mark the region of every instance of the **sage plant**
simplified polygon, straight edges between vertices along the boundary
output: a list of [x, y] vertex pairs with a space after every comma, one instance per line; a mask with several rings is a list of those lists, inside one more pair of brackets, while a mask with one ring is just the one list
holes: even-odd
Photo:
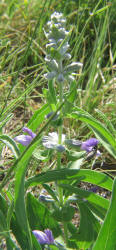
[[[67, 87], [74, 83], [74, 74], [78, 72], [78, 70], [82, 68], [82, 63], [78, 62], [71, 62], [71, 56], [69, 52], [68, 54], [70, 33], [65, 28], [66, 20], [61, 13], [54, 12], [51, 16], [51, 20], [47, 23], [47, 27], [48, 31], [44, 31], [45, 35], [49, 42], [46, 46], [47, 53], [45, 59], [48, 71], [44, 76], [48, 81], [48, 85], [49, 93], [52, 97], [52, 101], [48, 104], [51, 106], [52, 111], [45, 116], [46, 119], [51, 119], [51, 124], [56, 130], [48, 133], [48, 135], [43, 135], [42, 142], [43, 146], [49, 150], [53, 150], [56, 154], [56, 160], [54, 165], [56, 170], [62, 171], [62, 154], [69, 148], [74, 148], [81, 151], [84, 151], [85, 158], [82, 158], [88, 161], [92, 159], [94, 156], [98, 157], [101, 153], [97, 150], [97, 146], [99, 142], [96, 138], [92, 138], [88, 140], [82, 142], [79, 140], [71, 139], [67, 139], [66, 135], [63, 132], [63, 119], [65, 115], [63, 103], [65, 104], [64, 100], [66, 99]], [[62, 222], [63, 229], [64, 233], [64, 237], [67, 247], [68, 245], [68, 223], [72, 220], [74, 213], [74, 208], [69, 204], [78, 200], [78, 196], [66, 196], [63, 191], [62, 184], [64, 183], [59, 180], [55, 182], [55, 186], [52, 191], [48, 186], [48, 193], [51, 195], [46, 195], [45, 190], [40, 194], [39, 201], [43, 203], [52, 208], [53, 216], [58, 217], [57, 220]], [[40, 228], [32, 231], [40, 244], [42, 245], [59, 244], [54, 239], [52, 235], [52, 231], [49, 229], [45, 229], [44, 232], [39, 230]], [[37, 136], [30, 128], [24, 127], [23, 132], [28, 134], [26, 135], [22, 134], [15, 137], [14, 140], [24, 146], [29, 146], [32, 142], [32, 140], [35, 140]], [[70, 86], [68, 89], [68, 93], [70, 96]], [[68, 214], [68, 218], [65, 218], [64, 214]], [[62, 108], [59, 107], [62, 105]]]
[[[66, 20], [63, 16], [62, 13], [55, 12], [51, 15], [51, 19], [47, 24], [48, 28], [48, 32], [44, 31], [46, 37], [49, 41], [49, 42], [46, 46], [47, 50], [47, 54], [45, 58], [46, 63], [48, 67], [48, 71], [49, 72], [44, 75], [47, 80], [50, 81], [52, 80], [54, 87], [56, 83], [57, 84], [59, 91], [58, 99], [59, 103], [59, 106], [63, 101], [64, 97], [63, 94], [65, 90], [65, 82], [68, 81], [69, 83], [74, 80], [74, 78], [73, 73], [81, 68], [82, 68], [82, 63], [76, 62], [74, 62], [65, 66], [66, 60], [70, 60], [71, 56], [67, 51], [69, 48], [69, 43], [68, 43], [70, 31], [69, 33], [65, 28]], [[62, 122], [58, 129], [58, 134], [55, 132], [54, 134], [50, 135], [52, 141], [52, 135], [54, 138], [54, 142], [56, 139], [56, 143], [53, 143], [51, 147], [52, 148], [56, 147], [57, 149], [61, 145], [63, 144], [65, 135], [63, 135], [62, 130]], [[48, 148], [50, 148], [48, 144], [46, 142], [45, 144], [46, 137], [44, 137], [43, 140], [43, 145]], [[60, 155], [58, 155], [58, 162], [57, 167], [59, 170], [60, 166]], [[61, 108], [59, 116], [63, 118], [62, 110]], [[49, 136], [49, 140], [50, 142], [50, 138]]]
[[[74, 73], [78, 71], [83, 66], [82, 63], [78, 62], [67, 63], [71, 58], [71, 54], [67, 52], [69, 48], [69, 38], [70, 32], [65, 29], [66, 21], [67, 20], [63, 17], [62, 13], [55, 12], [51, 15], [51, 19], [47, 24], [48, 30], [47, 32], [44, 30], [45, 35], [49, 42], [46, 46], [47, 52], [45, 59], [48, 68], [48, 72], [44, 75], [45, 77], [48, 81], [48, 85], [52, 84], [54, 89], [56, 85], [59, 91], [58, 96], [58, 106], [63, 102], [65, 90], [66, 83], [67, 81], [69, 85], [73, 80], [74, 82]], [[61, 109], [59, 113], [59, 116], [61, 120], [61, 124], [58, 127], [58, 131], [53, 132], [43, 138], [43, 144], [46, 148], [50, 149], [51, 148], [56, 150], [57, 152], [57, 164], [56, 168], [57, 170], [61, 169], [61, 160], [62, 154], [65, 150], [65, 136], [63, 133], [63, 109]], [[57, 187], [59, 196], [59, 206], [63, 208], [64, 202], [63, 197], [63, 193], [62, 189], [58, 185], [61, 183], [56, 183]], [[67, 242], [68, 239], [66, 223], [64, 221], [64, 229], [65, 241]]]
[[[107, 230], [109, 224], [110, 226], [110, 231], [115, 233], [115, 209], [116, 181], [114, 181], [113, 193], [110, 206], [109, 200], [96, 193], [97, 187], [91, 187], [87, 191], [80, 184], [81, 181], [89, 182], [107, 190], [112, 191], [113, 180], [107, 174], [89, 169], [80, 169], [80, 162], [85, 164], [95, 157], [99, 157], [100, 153], [97, 149], [98, 143], [100, 141], [111, 155], [116, 159], [116, 142], [111, 133], [107, 128], [88, 113], [75, 106], [74, 109], [66, 111], [68, 102], [65, 97], [71, 97], [71, 86], [75, 85], [74, 75], [78, 70], [82, 68], [82, 64], [78, 62], [71, 62], [71, 55], [68, 53], [70, 32], [65, 29], [66, 21], [62, 14], [55, 12], [48, 23], [46, 28], [45, 35], [48, 40], [46, 47], [47, 53], [45, 59], [48, 71], [44, 76], [48, 81], [48, 91], [46, 96], [48, 99], [48, 104], [36, 111], [33, 115], [28, 124], [29, 128], [24, 126], [23, 130], [23, 134], [16, 136], [14, 140], [7, 135], [0, 135], [0, 141], [8, 146], [12, 152], [16, 160], [8, 170], [1, 173], [2, 180], [0, 184], [0, 239], [5, 236], [7, 249], [18, 249], [12, 236], [12, 234], [16, 237], [16, 241], [22, 249], [51, 249], [66, 250], [68, 246], [72, 249], [99, 249], [100, 247], [110, 249], [110, 245], [114, 250], [116, 243], [112, 241], [112, 237], [108, 237]], [[71, 119], [76, 119], [87, 123], [91, 130], [99, 140], [93, 138], [82, 141], [74, 139], [68, 139], [63, 130], [63, 120], [65, 113], [69, 115]], [[43, 171], [39, 174], [34, 172], [34, 177], [31, 171], [27, 172], [31, 164], [28, 164], [32, 154], [37, 160], [47, 162], [50, 160], [50, 170]], [[79, 228], [71, 222], [73, 220], [75, 212], [78, 213], [78, 208], [80, 212], [80, 223]], [[39, 195], [33, 195], [32, 187], [37, 186], [38, 191], [38, 185], [44, 186]], [[54, 127], [48, 134], [41, 137], [43, 133], [50, 124]], [[45, 119], [49, 119], [39, 131], [35, 134], [36, 130]], [[68, 157], [68, 161], [67, 166], [63, 166], [62, 160], [64, 155]], [[62, 239], [58, 238], [61, 234], [66, 242], [62, 244]], [[18, 149], [16, 141], [24, 146]], [[5, 123], [3, 119], [1, 123], [1, 131]], [[52, 153], [56, 153], [54, 161], [52, 161]], [[97, 242], [94, 248], [93, 244], [97, 238]], [[100, 231], [104, 219], [103, 230]], [[10, 117], [5, 119], [9, 121]], [[76, 151], [70, 151], [74, 148]], [[2, 165], [0, 170], [4, 169]]]

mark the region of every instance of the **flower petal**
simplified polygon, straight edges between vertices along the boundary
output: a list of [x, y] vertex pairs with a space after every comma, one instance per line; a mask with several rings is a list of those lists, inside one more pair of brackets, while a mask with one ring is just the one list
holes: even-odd
[[87, 152], [91, 152], [93, 148], [93, 147], [97, 146], [97, 145], [99, 142], [100, 141], [95, 138], [91, 138], [91, 139], [86, 140], [88, 141], [82, 142], [81, 149], [86, 151]]
[[53, 235], [51, 230], [47, 229], [45, 230], [44, 231], [47, 236], [49, 240], [49, 243], [47, 244], [53, 244], [54, 242], [54, 240]]
[[34, 230], [32, 231], [35, 236], [40, 244], [49, 244], [49, 240], [46, 234], [46, 233], [43, 232], [38, 230]]
[[33, 138], [37, 135], [33, 132], [32, 131], [32, 130], [26, 127], [23, 127], [22, 131], [28, 134]]
[[[55, 149], [61, 152], [65, 150], [64, 146], [58, 144], [58, 134], [55, 132], [51, 132], [53, 133], [49, 133], [48, 136], [44, 136], [42, 140], [42, 142], [43, 146], [49, 149]], [[65, 139], [65, 135], [63, 134], [62, 134], [62, 141], [63, 143]]]
[[27, 135], [20, 135], [18, 136], [17, 136], [13, 139], [17, 142], [20, 143], [24, 146], [25, 146], [29, 145], [33, 138], [31, 136]]

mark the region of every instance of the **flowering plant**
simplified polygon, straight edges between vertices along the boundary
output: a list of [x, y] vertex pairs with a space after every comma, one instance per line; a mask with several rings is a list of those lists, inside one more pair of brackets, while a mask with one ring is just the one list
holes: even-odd
[[[48, 103], [44, 105], [41, 109], [36, 111], [25, 128], [23, 127], [23, 134], [17, 136], [13, 139], [6, 135], [0, 136], [0, 140], [11, 148], [16, 160], [6, 174], [0, 186], [1, 193], [0, 198], [0, 234], [6, 238], [7, 249], [18, 249], [17, 241], [21, 248], [30, 250], [35, 249], [57, 249], [61, 250], [70, 248], [73, 249], [99, 249], [97, 248], [92, 248], [101, 229], [101, 223], [104, 219], [109, 206], [109, 200], [97, 194], [96, 185], [111, 191], [113, 182], [110, 177], [102, 173], [92, 170], [93, 165], [98, 157], [102, 155], [98, 149], [101, 142], [109, 153], [116, 158], [116, 143], [108, 129], [86, 112], [75, 105], [75, 92], [77, 92], [77, 86], [76, 81], [81, 73], [83, 64], [79, 62], [71, 62], [71, 55], [68, 51], [69, 47], [69, 40], [71, 32], [66, 30], [66, 20], [62, 13], [54, 12], [44, 31], [45, 36], [48, 41], [45, 59], [47, 73], [43, 76], [48, 82], [48, 88], [45, 92]], [[64, 118], [80, 120], [86, 123], [95, 135], [88, 139], [78, 138], [73, 139], [66, 135], [67, 129], [64, 125]], [[94, 192], [92, 192], [92, 188], [86, 189], [82, 182], [95, 185]], [[5, 189], [9, 182], [10, 179], [11, 191]], [[77, 214], [80, 214], [80, 223], [78, 227]], [[12, 233], [16, 238], [16, 245], [12, 237]], [[42, 127], [42, 123], [48, 120]], [[34, 170], [37, 163], [37, 171]], [[39, 127], [39, 132], [35, 132]], [[18, 143], [23, 145], [18, 147]], [[37, 194], [34, 193], [36, 187]], [[116, 189], [114, 185], [114, 194]], [[97, 244], [99, 247], [99, 239]], [[4, 196], [7, 195], [7, 200]], [[46, 164], [48, 167], [46, 171]]]

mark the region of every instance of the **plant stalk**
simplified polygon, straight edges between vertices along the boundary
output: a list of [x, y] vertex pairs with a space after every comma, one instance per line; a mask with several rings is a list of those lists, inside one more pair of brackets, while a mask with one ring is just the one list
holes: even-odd
[[64, 234], [64, 235], [66, 246], [68, 246], [68, 235], [67, 226], [67, 222], [63, 222]]

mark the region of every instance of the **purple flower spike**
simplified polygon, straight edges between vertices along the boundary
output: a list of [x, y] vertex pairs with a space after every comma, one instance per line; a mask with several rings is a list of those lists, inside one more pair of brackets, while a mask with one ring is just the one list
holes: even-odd
[[89, 153], [90, 152], [92, 151], [95, 146], [97, 146], [97, 145], [99, 142], [100, 141], [95, 138], [90, 138], [92, 139], [89, 139], [84, 142], [82, 142], [81, 149], [84, 150]]
[[22, 129], [24, 133], [25, 132], [29, 135], [20, 135], [15, 137], [14, 140], [23, 145], [24, 146], [25, 146], [29, 145], [32, 140], [36, 135], [36, 134], [31, 131], [33, 130], [28, 129], [30, 128], [25, 127]]
[[47, 245], [51, 244], [54, 244], [54, 239], [52, 233], [52, 231], [48, 229], [47, 228], [44, 232], [37, 230], [32, 231], [35, 236], [40, 244], [49, 244]]

